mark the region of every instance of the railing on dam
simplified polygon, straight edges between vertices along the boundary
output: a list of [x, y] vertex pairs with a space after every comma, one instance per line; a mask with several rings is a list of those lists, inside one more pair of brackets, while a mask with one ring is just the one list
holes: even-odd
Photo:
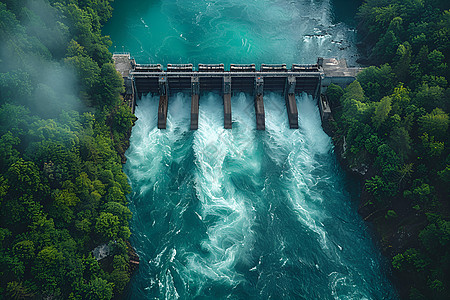
[[272, 91], [281, 92], [285, 98], [290, 128], [298, 128], [298, 112], [294, 94], [305, 92], [314, 96], [318, 101], [322, 118], [329, 110], [329, 106], [320, 95], [331, 82], [345, 86], [354, 80], [359, 68], [348, 68], [345, 61], [319, 58], [316, 64], [307, 65], [303, 64], [294, 64], [289, 68], [284, 64], [261, 64], [258, 71], [255, 64], [231, 64], [226, 71], [224, 64], [200, 64], [196, 67], [192, 64], [168, 64], [165, 68], [160, 64], [136, 64], [135, 60], [126, 54], [114, 54], [113, 58], [117, 69], [125, 79], [125, 84], [131, 107], [134, 112], [135, 99], [149, 93], [160, 96], [158, 111], [158, 128], [162, 129], [166, 128], [167, 113], [170, 95], [179, 92], [187, 92], [191, 94], [191, 129], [198, 129], [199, 101], [201, 92], [216, 91], [222, 93], [224, 108], [224, 128], [232, 128], [231, 95], [237, 92], [246, 92], [254, 95], [257, 130], [265, 130], [265, 117], [263, 97], [265, 91]]

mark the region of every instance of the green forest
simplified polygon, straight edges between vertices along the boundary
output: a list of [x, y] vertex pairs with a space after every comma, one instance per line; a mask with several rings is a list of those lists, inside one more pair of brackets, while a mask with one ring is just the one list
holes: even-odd
[[[53, 299], [109, 299], [121, 293], [129, 280], [129, 247], [127, 241], [130, 236], [128, 221], [131, 217], [125, 196], [131, 189], [122, 170], [123, 154], [128, 145], [128, 137], [135, 118], [120, 96], [123, 91], [123, 78], [116, 72], [109, 49], [112, 41], [101, 34], [102, 25], [112, 16], [111, 0], [53, 0], [49, 1], [1, 0], [0, 8], [0, 153], [0, 298], [9, 299], [44, 298]], [[100, 264], [93, 256], [92, 249], [106, 243], [111, 255]]]
[[339, 148], [345, 165], [363, 178], [362, 204], [359, 210], [365, 219], [374, 223], [384, 254], [393, 260], [394, 279], [402, 299], [447, 299], [450, 292], [450, 151], [448, 146], [450, 142], [449, 125], [450, 99], [450, 2], [443, 0], [368, 0], [362, 4], [357, 15], [362, 63], [369, 66], [359, 73], [356, 81], [343, 90], [337, 86], [331, 86], [326, 93], [334, 108], [334, 119], [329, 123], [336, 144]]

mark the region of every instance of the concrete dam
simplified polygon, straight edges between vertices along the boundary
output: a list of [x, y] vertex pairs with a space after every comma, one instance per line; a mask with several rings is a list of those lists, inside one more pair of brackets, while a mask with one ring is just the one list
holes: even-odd
[[224, 128], [232, 129], [232, 107], [231, 98], [232, 94], [242, 92], [253, 94], [257, 129], [265, 130], [264, 92], [269, 91], [282, 93], [286, 102], [287, 114], [290, 128], [294, 129], [298, 128], [298, 112], [295, 95], [305, 92], [311, 95], [317, 100], [322, 120], [328, 117], [331, 113], [331, 109], [324, 95], [327, 87], [332, 83], [345, 87], [350, 83], [354, 81], [360, 68], [348, 67], [345, 59], [339, 60], [332, 58], [318, 58], [316, 64], [293, 64], [290, 69], [284, 64], [261, 64], [258, 71], [255, 64], [231, 64], [226, 71], [224, 64], [199, 64], [196, 69], [192, 64], [168, 64], [166, 68], [159, 64], [139, 64], [127, 53], [114, 53], [113, 58], [117, 71], [123, 76], [126, 91], [123, 98], [128, 102], [134, 114], [136, 100], [147, 94], [160, 95], [158, 110], [158, 129], [165, 129], [170, 95], [180, 92], [191, 93], [190, 130], [198, 130], [198, 122], [200, 99], [201, 93], [214, 91], [222, 93], [223, 101]]

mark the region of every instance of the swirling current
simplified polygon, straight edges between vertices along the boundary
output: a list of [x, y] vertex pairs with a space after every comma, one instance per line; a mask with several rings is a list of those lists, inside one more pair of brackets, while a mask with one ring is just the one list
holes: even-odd
[[[266, 131], [257, 131], [252, 96], [239, 92], [231, 98], [233, 129], [224, 129], [222, 98], [218, 93], [202, 93], [200, 97], [199, 129], [190, 131], [190, 95], [179, 93], [170, 96], [166, 131], [157, 129], [158, 97], [147, 95], [138, 100], [136, 114], [139, 119], [132, 131], [125, 169], [133, 190], [128, 200], [133, 213], [131, 241], [141, 259], [140, 267], [132, 279], [127, 295], [128, 299], [396, 299], [397, 295], [388, 279], [389, 269], [372, 240], [369, 230], [356, 211], [358, 186], [344, 174], [336, 160], [331, 139], [322, 130], [318, 108], [315, 99], [304, 93], [296, 95], [299, 114], [299, 129], [289, 129], [284, 98], [278, 93], [265, 93]], [[299, 63], [315, 63], [318, 56], [344, 58], [354, 65], [357, 56], [352, 17], [357, 1], [232, 0], [167, 0], [161, 1], [115, 0], [113, 17], [104, 30], [114, 41], [113, 51], [128, 51], [141, 63]]]

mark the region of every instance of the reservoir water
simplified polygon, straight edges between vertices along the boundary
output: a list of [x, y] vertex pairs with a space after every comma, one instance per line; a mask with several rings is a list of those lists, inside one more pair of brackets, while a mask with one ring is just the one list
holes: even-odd
[[[177, 94], [170, 97], [166, 131], [157, 129], [157, 110], [159, 97], [146, 96], [139, 100], [136, 114], [139, 119], [133, 129], [125, 167], [133, 191], [130, 196], [132, 243], [141, 258], [141, 264], [130, 285], [128, 299], [396, 299], [397, 295], [387, 277], [389, 269], [372, 240], [370, 232], [356, 211], [358, 186], [346, 177], [337, 163], [330, 138], [323, 132], [316, 102], [305, 93], [296, 96], [299, 113], [299, 130], [289, 129], [284, 98], [278, 93], [265, 93], [266, 131], [256, 131], [253, 97], [242, 93], [232, 96], [233, 130], [223, 130], [223, 109], [220, 94], [206, 93], [200, 96], [199, 130], [189, 131], [190, 94]], [[104, 30], [114, 41], [113, 51], [130, 51], [139, 63], [255, 63], [315, 63], [318, 56], [345, 58], [352, 64], [356, 61], [355, 36], [352, 17], [357, 0], [326, 1], [262, 0], [167, 0], [161, 1], [115, 0], [113, 17]]]

